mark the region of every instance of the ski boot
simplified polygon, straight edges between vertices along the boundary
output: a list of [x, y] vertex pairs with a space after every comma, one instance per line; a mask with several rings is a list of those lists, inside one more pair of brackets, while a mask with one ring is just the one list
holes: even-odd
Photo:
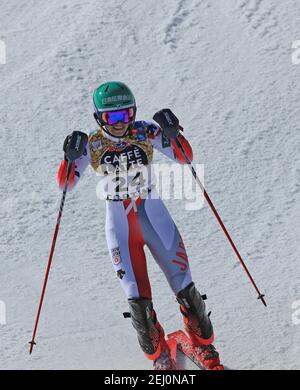
[[164, 331], [157, 319], [152, 303], [149, 299], [130, 299], [129, 304], [132, 323], [137, 332], [138, 340], [142, 350], [147, 358], [153, 361], [153, 366], [154, 370], [171, 370], [175, 369], [175, 363], [171, 356], [170, 350], [165, 338]]
[[220, 370], [224, 369], [220, 362], [219, 355], [215, 348], [212, 344], [214, 340], [213, 328], [208, 314], [206, 314], [204, 300], [192, 282], [191, 284], [177, 294], [177, 300], [181, 306], [180, 307], [184, 322], [184, 327], [192, 343], [196, 357], [199, 362], [204, 368], [209, 370], [216, 369]]

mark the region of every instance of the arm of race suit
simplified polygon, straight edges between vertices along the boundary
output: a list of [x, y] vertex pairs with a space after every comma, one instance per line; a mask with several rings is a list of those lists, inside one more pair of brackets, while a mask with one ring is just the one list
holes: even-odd
[[[77, 183], [81, 177], [82, 177], [85, 170], [89, 164], [89, 149], [90, 148], [86, 147], [87, 153], [74, 161], [72, 165], [72, 168], [68, 184], [68, 190], [71, 190]], [[57, 182], [60, 189], [63, 189], [66, 181], [68, 161], [65, 159], [61, 161], [56, 177]]]
[[[64, 160], [61, 161], [56, 177], [57, 183], [60, 189], [63, 190], [65, 185], [67, 175], [67, 171], [68, 161], [64, 159]], [[74, 187], [75, 169], [75, 162], [73, 162], [72, 167], [72, 169], [69, 178], [68, 186], [68, 190], [69, 190]]]

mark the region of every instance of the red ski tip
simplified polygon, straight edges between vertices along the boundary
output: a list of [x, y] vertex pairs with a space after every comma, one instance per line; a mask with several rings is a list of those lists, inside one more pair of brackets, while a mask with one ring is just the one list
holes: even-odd
[[[206, 354], [202, 354], [199, 350], [200, 346], [195, 346], [191, 340], [185, 332], [181, 330], [179, 330], [172, 333], [168, 334], [168, 345], [171, 346], [178, 347], [179, 351], [181, 352], [188, 358], [197, 366], [202, 370], [224, 370], [224, 366], [220, 363], [219, 354], [215, 350], [215, 356], [209, 359]], [[176, 354], [175, 356], [175, 363], [176, 361]]]
[[225, 370], [224, 366], [222, 365], [216, 365], [218, 366], [214, 366], [211, 370]]

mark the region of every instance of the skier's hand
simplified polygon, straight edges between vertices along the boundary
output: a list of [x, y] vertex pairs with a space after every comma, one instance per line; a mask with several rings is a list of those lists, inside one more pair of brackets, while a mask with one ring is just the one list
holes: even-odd
[[63, 149], [65, 154], [64, 156], [65, 160], [71, 161], [75, 161], [76, 159], [81, 157], [82, 155], [86, 153], [86, 145], [88, 141], [88, 137], [85, 133], [78, 131], [74, 131], [73, 133], [67, 136], [65, 140], [63, 145]]
[[169, 139], [173, 139], [177, 138], [180, 132], [179, 120], [178, 119], [175, 115], [170, 109], [166, 108], [156, 112], [153, 118], [159, 125], [160, 126], [165, 137]]

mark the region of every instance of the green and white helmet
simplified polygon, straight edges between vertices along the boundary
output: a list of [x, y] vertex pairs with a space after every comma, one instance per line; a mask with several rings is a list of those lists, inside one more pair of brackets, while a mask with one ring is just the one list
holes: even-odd
[[103, 119], [103, 113], [115, 111], [120, 111], [126, 109], [131, 109], [130, 124], [129, 129], [134, 122], [136, 113], [136, 105], [135, 98], [132, 92], [129, 87], [125, 84], [121, 82], [117, 81], [110, 81], [102, 84], [97, 88], [95, 90], [93, 96], [93, 100], [95, 111], [94, 116], [98, 124], [102, 126], [105, 131], [108, 132], [104, 125], [108, 125]]

